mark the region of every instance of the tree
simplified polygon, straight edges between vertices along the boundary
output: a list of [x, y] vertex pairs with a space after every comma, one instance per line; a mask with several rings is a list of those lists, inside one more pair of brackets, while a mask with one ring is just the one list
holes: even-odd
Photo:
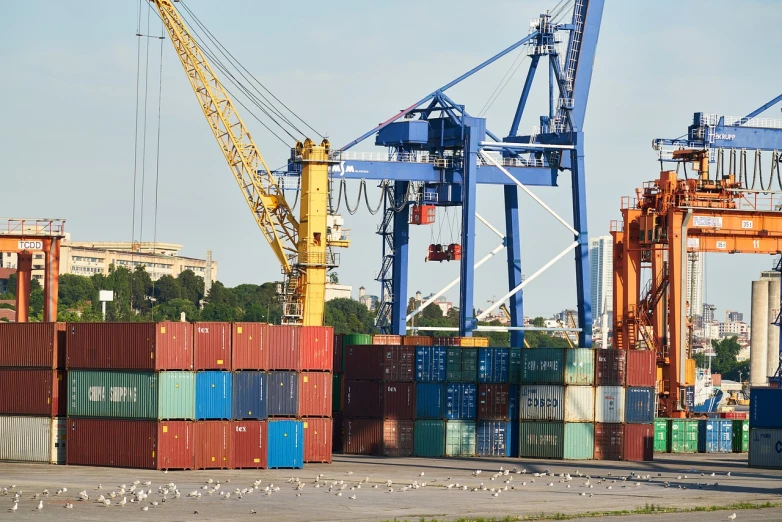
[[329, 278], [329, 282], [333, 284], [339, 284], [339, 277], [337, 272], [333, 271], [331, 272], [330, 272], [328, 276]]
[[155, 306], [153, 311], [154, 321], [180, 321], [181, 313], [184, 312], [187, 321], [196, 321], [200, 318], [199, 313], [194, 304], [190, 301], [186, 299], [176, 298]]
[[736, 358], [741, 348], [736, 337], [728, 337], [721, 340], [712, 340], [712, 348], [716, 355], [713, 359], [712, 364], [712, 372], [722, 374], [724, 378], [732, 380], [738, 380], [738, 372], [741, 371], [743, 376], [747, 375], [749, 368], [749, 364], [747, 361], [739, 363]]
[[198, 276], [191, 270], [185, 270], [178, 275], [177, 278], [181, 291], [181, 297], [190, 300], [196, 307], [200, 306], [200, 302], [204, 297], [204, 281], [202, 277]]
[[693, 355], [696, 363], [696, 367], [701, 368], [708, 368], [708, 358], [704, 352], [700, 352]]
[[154, 291], [154, 297], [157, 303], [160, 304], [168, 302], [175, 299], [180, 299], [182, 292], [178, 281], [169, 275], [165, 275], [156, 280]]
[[545, 319], [542, 317], [537, 317], [532, 320], [532, 326], [537, 327], [545, 327]]
[[82, 301], [92, 301], [96, 300], [97, 292], [93, 283], [93, 280], [88, 277], [71, 274], [63, 274], [59, 276], [59, 286], [58, 290], [59, 306], [67, 308], [73, 306]]
[[152, 304], [151, 299], [153, 292], [153, 284], [150, 276], [146, 271], [144, 265], [137, 265], [131, 277], [131, 302], [134, 309], [143, 317], [149, 317], [151, 312]]
[[335, 334], [361, 333], [370, 334], [377, 333], [374, 324], [374, 317], [366, 307], [357, 301], [346, 298], [338, 298], [326, 302], [325, 307], [325, 324], [334, 328]]

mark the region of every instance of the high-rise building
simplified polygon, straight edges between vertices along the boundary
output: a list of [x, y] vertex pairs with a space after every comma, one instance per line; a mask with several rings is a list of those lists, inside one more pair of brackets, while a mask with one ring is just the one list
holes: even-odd
[[702, 315], [704, 306], [703, 299], [705, 254], [700, 252], [693, 252], [688, 254], [687, 300], [690, 302], [690, 315], [695, 316]]
[[613, 305], [613, 244], [611, 235], [591, 238], [589, 251], [591, 272], [591, 286], [590, 290], [593, 322], [598, 323], [604, 311], [608, 312], [612, 311]]

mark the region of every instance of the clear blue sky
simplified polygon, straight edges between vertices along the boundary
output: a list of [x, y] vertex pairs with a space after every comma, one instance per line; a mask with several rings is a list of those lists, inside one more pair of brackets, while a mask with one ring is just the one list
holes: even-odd
[[[1, 215], [65, 218], [74, 240], [131, 240], [133, 186], [137, 0], [63, 2], [44, 0], [37, 2], [6, 2], [0, 22], [1, 63], [6, 73], [4, 123], [0, 129]], [[446, 0], [379, 2], [281, 2], [189, 0], [188, 4], [245, 66], [338, 147], [527, 33], [529, 20], [557, 2], [493, 0], [484, 1]], [[659, 173], [650, 140], [684, 134], [695, 110], [741, 116], [778, 94], [782, 80], [777, 60], [782, 38], [778, 30], [782, 3], [771, 0], [701, 0], [648, 2], [608, 0], [603, 18], [585, 126], [590, 234], [607, 234], [609, 221], [619, 218], [619, 199]], [[279, 266], [246, 209], [167, 39], [163, 48], [163, 93], [157, 240], [185, 244], [185, 255], [203, 257], [210, 248], [219, 264], [218, 278], [228, 285], [279, 279]], [[767, 257], [708, 257], [706, 302], [749, 313], [750, 281], [771, 262]], [[346, 219], [355, 243], [342, 256], [341, 281], [379, 293], [374, 277], [380, 265], [380, 238], [374, 234], [378, 219], [364, 210]], [[524, 273], [531, 273], [568, 244], [569, 234], [522, 196], [522, 241]], [[459, 273], [457, 264], [422, 263], [429, 242], [452, 242], [447, 224], [443, 229], [415, 228], [411, 246], [411, 293], [436, 291]], [[575, 305], [573, 263], [567, 257], [524, 291], [528, 314], [549, 314]], [[514, 54], [450, 92], [451, 96], [477, 114], [514, 59]], [[489, 127], [504, 132], [509, 126], [526, 69], [523, 65], [487, 113]], [[497, 256], [477, 273], [476, 307], [505, 292], [503, 256]], [[155, 139], [148, 139], [143, 240], [153, 239], [154, 159]], [[271, 166], [283, 165], [288, 151], [247, 117], [259, 145]], [[501, 191], [481, 186], [478, 211], [502, 229]], [[562, 215], [571, 216], [568, 181], [563, 176], [562, 187], [535, 191]], [[541, 76], [532, 95], [536, 104], [521, 124], [527, 130], [545, 110], [546, 76]], [[498, 239], [479, 224], [477, 259], [495, 247]], [[152, 44], [150, 63], [157, 67], [158, 43]], [[156, 97], [150, 98], [149, 113], [153, 121]], [[160, 31], [159, 22], [152, 16], [152, 31]], [[155, 72], [149, 85], [158, 86]], [[356, 184], [348, 190], [355, 199]]]

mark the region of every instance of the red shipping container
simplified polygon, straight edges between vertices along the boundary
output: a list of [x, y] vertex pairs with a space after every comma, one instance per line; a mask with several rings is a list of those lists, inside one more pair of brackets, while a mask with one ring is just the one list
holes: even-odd
[[346, 381], [344, 395], [344, 417], [395, 419], [415, 419], [415, 384], [402, 382], [352, 381]]
[[195, 469], [229, 469], [233, 461], [233, 427], [231, 421], [195, 421]]
[[68, 418], [66, 435], [66, 463], [70, 465], [81, 465], [152, 469], [194, 469], [194, 423], [189, 421], [110, 420], [106, 419]]
[[245, 468], [262, 469], [267, 469], [268, 450], [267, 447], [267, 421], [262, 421], [249, 420], [247, 421], [233, 421], [232, 425], [233, 437], [232, 444], [233, 452], [229, 454], [231, 459], [228, 469], [243, 469]]
[[42, 416], [67, 416], [67, 380], [64, 371], [59, 371], [47, 369], [0, 369], [0, 414]]
[[332, 459], [332, 441], [333, 431], [331, 418], [308, 418], [303, 421], [304, 435], [304, 463], [331, 463]]
[[598, 386], [624, 386], [626, 382], [626, 366], [627, 350], [609, 349], [595, 349], [596, 358], [595, 367], [595, 384]]
[[341, 335], [335, 335], [333, 343], [333, 359], [332, 368], [334, 373], [343, 373], [344, 369], [343, 364], [343, 358], [344, 360], [342, 337]]
[[334, 337], [333, 328], [327, 327], [306, 326], [301, 328], [300, 339], [300, 359], [296, 371], [332, 371], [333, 365], [333, 349]]
[[413, 455], [414, 447], [414, 420], [385, 420], [383, 424], [383, 444], [382, 455], [392, 457], [408, 457]]
[[269, 326], [264, 339], [266, 353], [268, 353], [270, 370], [287, 370], [294, 371], [298, 370], [300, 355], [300, 335], [302, 327], [298, 326], [280, 325]]
[[352, 419], [346, 418], [343, 422], [343, 453], [347, 454], [370, 455], [381, 455], [383, 443], [383, 432], [384, 422], [380, 419]]
[[638, 387], [654, 387], [656, 382], [656, 373], [657, 369], [655, 352], [651, 350], [627, 350], [627, 359], [626, 382], [627, 386]]
[[332, 452], [334, 453], [343, 451], [343, 416], [342, 412], [334, 412], [332, 415]]
[[298, 415], [301, 417], [328, 417], [331, 415], [332, 403], [332, 392], [333, 380], [332, 373], [328, 372], [299, 372], [298, 393]]
[[622, 454], [624, 447], [624, 425], [620, 424], [595, 423], [595, 437], [594, 460], [622, 460]]
[[477, 420], [510, 420], [509, 411], [509, 384], [479, 384], [478, 389], [478, 403]]
[[719, 416], [724, 419], [745, 420], [748, 418], [748, 412], [737, 412], [720, 412]]
[[345, 350], [345, 374], [347, 379], [359, 379], [410, 382], [414, 381], [415, 363], [415, 346], [389, 345], [365, 345], [363, 346], [348, 346]]
[[224, 322], [193, 322], [194, 370], [212, 370], [231, 369], [231, 324]]
[[10, 323], [0, 322], [0, 367], [19, 367], [59, 369], [65, 369], [65, 323]]
[[66, 330], [67, 356], [67, 369], [120, 369], [143, 370], [193, 370], [193, 351], [192, 328], [189, 323], [173, 322], [162, 322], [158, 323], [67, 323]]
[[269, 370], [269, 359], [267, 349], [266, 351], [264, 341], [265, 333], [269, 330], [269, 325], [262, 323], [237, 322], [231, 324], [231, 368], [234, 370]]
[[622, 460], [629, 461], [653, 461], [654, 432], [654, 426], [650, 424], [624, 424], [625, 430], [623, 443]]
[[387, 335], [374, 335], [372, 341], [372, 345], [402, 345], [402, 336], [398, 335]]

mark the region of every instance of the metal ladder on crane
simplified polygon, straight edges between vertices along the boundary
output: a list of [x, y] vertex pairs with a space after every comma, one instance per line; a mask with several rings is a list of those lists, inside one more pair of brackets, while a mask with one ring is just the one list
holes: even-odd
[[[393, 220], [396, 213], [395, 206], [393, 184], [387, 184], [384, 205], [385, 206], [383, 219], [376, 233], [382, 237], [382, 249], [383, 259], [381, 268], [375, 280], [381, 283], [381, 296], [374, 325], [384, 333], [390, 333], [392, 309], [394, 300], [393, 291], [393, 270], [394, 252], [393, 229]], [[388, 205], [389, 200], [393, 203]]]

